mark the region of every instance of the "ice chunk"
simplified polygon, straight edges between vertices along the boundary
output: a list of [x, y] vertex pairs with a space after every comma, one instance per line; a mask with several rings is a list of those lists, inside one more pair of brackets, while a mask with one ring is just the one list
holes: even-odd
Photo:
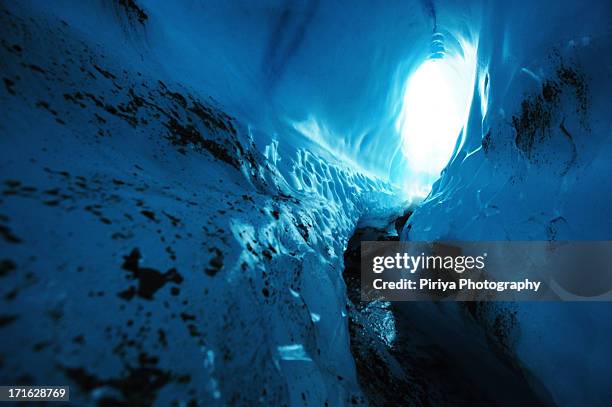
[[302, 344], [291, 344], [287, 345], [278, 346], [278, 352], [282, 360], [295, 361], [313, 361], [307, 354]]

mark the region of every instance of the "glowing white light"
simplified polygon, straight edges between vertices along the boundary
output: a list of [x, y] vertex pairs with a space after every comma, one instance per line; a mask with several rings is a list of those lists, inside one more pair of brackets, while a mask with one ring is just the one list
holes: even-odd
[[397, 126], [403, 140], [402, 149], [412, 176], [412, 188], [415, 189], [414, 179], [420, 180], [419, 189], [429, 191], [432, 183], [438, 178], [441, 171], [448, 163], [454, 150], [458, 137], [466, 123], [474, 89], [475, 71], [475, 49], [464, 43], [464, 55], [455, 57], [446, 56], [440, 59], [429, 59], [420, 66], [409, 79], [405, 88], [401, 113], [398, 119]]

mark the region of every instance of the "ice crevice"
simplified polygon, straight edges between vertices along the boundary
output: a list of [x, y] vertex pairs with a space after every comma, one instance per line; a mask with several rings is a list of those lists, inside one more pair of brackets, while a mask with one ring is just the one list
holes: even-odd
[[[423, 405], [455, 402], [492, 404], [501, 393], [510, 405], [572, 405], [609, 399], [605, 362], [579, 363], [590, 352], [602, 361], [610, 360], [608, 304], [420, 304], [361, 303], [358, 294], [358, 245], [364, 240], [609, 240], [611, 192], [609, 185], [611, 130], [608, 117], [610, 28], [599, 16], [610, 16], [609, 4], [560, 7], [551, 1], [527, 2], [521, 7], [500, 2], [460, 2], [406, 1], [393, 7], [325, 2], [178, 2], [138, 0], [98, 2], [13, 2], [0, 5], [1, 45], [0, 218], [2, 298], [0, 371], [7, 382], [69, 383], [74, 404], [173, 405]], [[419, 106], [440, 107], [431, 117], [414, 110], [414, 93], [427, 97]], [[420, 76], [436, 80], [434, 90], [410, 82]], [[563, 33], [543, 27], [542, 21], [564, 21]], [[438, 106], [440, 93], [461, 106]], [[569, 369], [557, 370], [557, 360], [566, 360]], [[585, 24], [569, 24], [579, 12]], [[443, 126], [447, 113], [453, 116], [453, 126]], [[447, 88], [446, 73], [457, 88]]]

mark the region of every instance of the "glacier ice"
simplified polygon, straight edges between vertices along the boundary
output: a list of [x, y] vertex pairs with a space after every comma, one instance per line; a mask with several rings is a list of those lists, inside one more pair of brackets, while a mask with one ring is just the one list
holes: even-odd
[[[485, 240], [607, 240], [611, 237], [612, 224], [607, 213], [612, 197], [609, 186], [610, 160], [606, 158], [611, 147], [610, 126], [607, 111], [611, 90], [608, 78], [610, 65], [607, 55], [611, 48], [609, 27], [602, 15], [610, 16], [610, 6], [601, 2], [592, 3], [586, 10], [579, 2], [563, 2], [563, 7], [556, 7], [549, 1], [527, 6], [491, 4], [484, 8], [488, 19], [483, 19], [478, 50], [479, 66], [475, 93], [463, 145], [434, 186], [431, 193], [410, 219], [402, 235], [404, 239]], [[516, 344], [517, 357], [544, 385], [558, 405], [595, 404], [612, 399], [609, 388], [604, 384], [607, 368], [602, 361], [611, 359], [610, 349], [602, 345], [612, 332], [609, 304], [605, 303], [519, 303], [516, 307], [519, 337]], [[545, 22], [555, 21], [558, 25], [549, 25]], [[559, 362], [567, 367], [559, 370]]]
[[282, 360], [295, 361], [302, 361], [311, 362], [312, 360], [306, 353], [303, 345], [299, 344], [288, 345], [278, 346], [278, 351], [280, 356]]
[[[89, 405], [108, 400], [130, 404], [253, 404], [330, 405], [367, 404], [352, 349], [379, 355], [392, 367], [387, 385], [410, 383], [412, 401], [444, 385], [401, 376], [402, 366], [394, 363], [393, 348], [425, 349], [432, 344], [459, 361], [465, 352], [484, 372], [498, 361], [489, 339], [455, 304], [419, 304], [412, 308], [373, 303], [364, 310], [349, 301], [343, 274], [347, 245], [355, 230], [379, 227], [396, 240], [396, 217], [410, 218], [400, 231], [401, 239], [516, 240], [608, 240], [612, 226], [607, 213], [612, 197], [609, 186], [611, 130], [607, 113], [609, 93], [610, 5], [605, 2], [561, 2], [406, 1], [383, 5], [265, 0], [260, 2], [172, 2], [157, 0], [86, 2], [29, 0], [2, 4], [0, 166], [1, 292], [1, 376], [12, 382], [72, 383], [74, 403]], [[522, 304], [478, 309], [482, 324], [492, 330], [500, 316], [515, 315], [515, 325], [503, 342], [532, 385], [559, 405], [596, 404], [610, 398], [607, 380], [611, 328], [608, 304]], [[411, 167], [414, 142], [405, 143], [400, 133], [413, 124], [402, 119], [406, 83], [428, 57], [468, 60], [462, 96], [467, 122], [454, 144], [444, 146], [451, 160], [439, 175]], [[422, 351], [400, 355], [409, 366], [435, 357]], [[354, 321], [363, 323], [359, 344], [350, 343]], [[427, 195], [412, 215], [405, 212]], [[508, 387], [526, 383], [510, 380]]]

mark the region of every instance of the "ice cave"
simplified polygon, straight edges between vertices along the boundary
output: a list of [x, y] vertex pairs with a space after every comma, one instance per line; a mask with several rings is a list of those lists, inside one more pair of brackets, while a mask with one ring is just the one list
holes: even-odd
[[612, 91], [612, 5], [611, 1], [393, 0], [389, 2], [296, 0], [90, 0], [0, 1], [0, 386], [69, 385], [71, 405], [90, 406], [346, 406], [493, 406], [609, 406], [612, 402], [612, 305], [608, 302], [362, 302], [359, 295], [359, 248], [362, 241], [612, 241], [612, 122], [608, 105]]

